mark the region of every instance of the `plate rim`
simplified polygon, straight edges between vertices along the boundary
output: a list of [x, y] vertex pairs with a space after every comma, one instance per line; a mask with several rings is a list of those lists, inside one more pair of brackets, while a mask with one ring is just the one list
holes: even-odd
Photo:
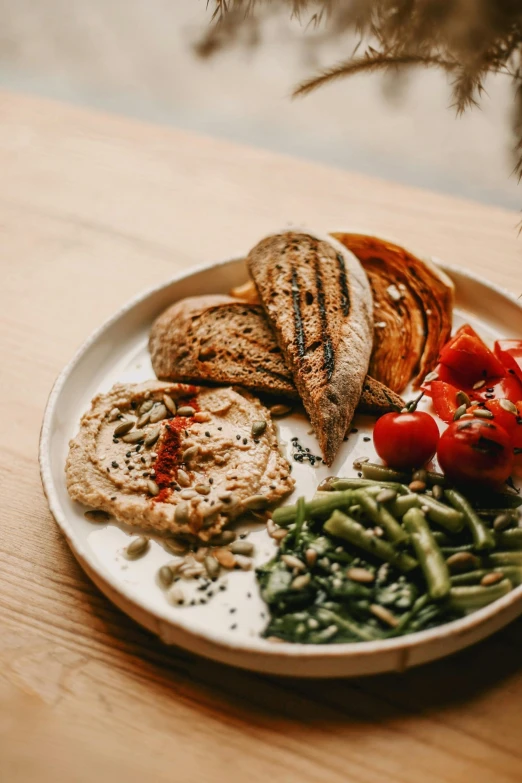
[[[241, 256], [214, 261], [193, 264], [176, 275], [137, 294], [120, 307], [85, 339], [56, 377], [47, 399], [40, 431], [38, 460], [43, 490], [52, 515], [75, 557], [89, 577], [111, 602], [115, 603], [134, 620], [147, 627], [165, 641], [161, 628], [164, 624], [193, 638], [201, 640], [215, 648], [215, 654], [199, 653], [220, 660], [219, 651], [224, 650], [264, 656], [270, 659], [293, 659], [310, 660], [370, 657], [401, 651], [405, 652], [441, 640], [444, 636], [463, 635], [494, 616], [502, 614], [519, 601], [522, 614], [522, 584], [506, 595], [474, 613], [434, 628], [394, 638], [364, 642], [347, 642], [329, 645], [307, 644], [284, 642], [272, 644], [261, 637], [241, 638], [229, 641], [214, 630], [200, 631], [193, 628], [182, 617], [174, 619], [161, 611], [144, 605], [121, 589], [109, 570], [100, 564], [88, 548], [74, 540], [74, 531], [61, 506], [53, 481], [49, 448], [51, 427], [58, 399], [70, 376], [89, 350], [105, 332], [139, 305], [174, 284], [182, 282], [198, 273], [246, 260]], [[507, 289], [457, 265], [449, 264], [434, 256], [427, 256], [430, 260], [453, 278], [459, 276], [487, 287], [508, 300], [522, 312], [522, 302]], [[138, 620], [123, 607], [128, 602], [142, 614], [152, 617], [155, 623], [148, 623]], [[190, 645], [177, 641], [173, 643], [190, 650]], [[121, 603], [114, 600], [114, 593], [121, 599]], [[247, 660], [243, 668], [261, 668], [249, 666]], [[443, 652], [434, 658], [445, 657]]]

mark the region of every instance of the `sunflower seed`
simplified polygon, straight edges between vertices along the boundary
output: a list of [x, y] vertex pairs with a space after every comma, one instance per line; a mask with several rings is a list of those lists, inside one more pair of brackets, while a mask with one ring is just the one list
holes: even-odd
[[198, 494], [203, 495], [205, 496], [210, 494], [210, 486], [208, 485], [203, 484], [199, 484], [195, 486], [195, 490]]
[[216, 579], [219, 575], [220, 570], [220, 566], [218, 562], [213, 555], [207, 555], [204, 560], [204, 566], [207, 572], [208, 576], [212, 579]]
[[284, 529], [285, 528], [280, 528], [275, 531], [271, 537], [276, 541], [279, 542], [283, 540], [287, 535], [289, 531]]
[[271, 406], [269, 410], [271, 415], [274, 417], [281, 417], [289, 414], [292, 410], [291, 406], [284, 404], [276, 404]]
[[187, 463], [192, 460], [198, 455], [199, 451], [199, 445], [195, 445], [188, 448], [183, 452], [182, 457], [182, 462]]
[[467, 407], [465, 404], [461, 404], [455, 411], [454, 415], [453, 416], [453, 420], [456, 421], [460, 419], [466, 412]]
[[503, 398], [499, 400], [499, 404], [504, 410], [513, 414], [516, 416], [518, 415], [518, 410], [515, 404], [511, 400]]
[[181, 556], [186, 554], [188, 550], [188, 546], [187, 543], [175, 538], [165, 538], [163, 542], [166, 549], [173, 554]]
[[241, 570], [247, 571], [252, 569], [252, 561], [249, 557], [239, 554], [238, 553], [235, 557], [236, 566], [240, 566]]
[[119, 423], [115, 428], [113, 432], [114, 437], [120, 437], [126, 434], [132, 429], [134, 425], [134, 421], [130, 420], [124, 420]]
[[167, 410], [166, 406], [162, 403], [158, 403], [150, 412], [150, 422], [153, 424], [157, 423], [163, 420], [167, 415]]
[[207, 422], [211, 420], [211, 416], [208, 412], [204, 411], [199, 411], [194, 414], [194, 421], [198, 422], [199, 423], [203, 423]]
[[195, 497], [197, 496], [197, 495], [196, 491], [190, 488], [186, 488], [181, 490], [179, 494], [182, 500], [190, 500]]
[[439, 376], [437, 372], [433, 371], [426, 375], [424, 379], [424, 383], [430, 383], [430, 382], [438, 380]]
[[217, 561], [220, 565], [227, 569], [233, 569], [236, 563], [236, 559], [230, 550], [222, 548], [217, 548], [219, 549], [214, 550], [213, 555]]
[[172, 583], [174, 578], [174, 574], [172, 570], [169, 566], [165, 565], [160, 568], [158, 572], [158, 578], [160, 582], [163, 587], [168, 588]]
[[84, 515], [85, 518], [92, 522], [101, 523], [105, 522], [111, 517], [106, 511], [99, 509], [93, 509], [85, 512]]
[[188, 524], [190, 517], [190, 509], [189, 504], [183, 501], [176, 505], [175, 512], [175, 521], [179, 524]]
[[140, 557], [145, 554], [148, 549], [150, 545], [149, 539], [143, 536], [141, 536], [134, 539], [126, 548], [125, 552], [127, 557], [131, 559], [136, 559]]
[[310, 583], [311, 577], [309, 573], [303, 574], [294, 578], [290, 585], [291, 589], [299, 590], [303, 589]]
[[281, 559], [290, 569], [306, 570], [306, 566], [300, 559], [293, 555], [287, 554], [281, 555]]
[[153, 496], [157, 496], [159, 494], [160, 490], [158, 484], [154, 481], [150, 479], [148, 479], [146, 483], [147, 485], [147, 489], [149, 494]]
[[493, 523], [493, 527], [496, 532], [501, 532], [505, 530], [510, 527], [513, 523], [513, 517], [507, 513], [503, 513], [498, 515], [495, 519]]
[[314, 566], [317, 560], [318, 555], [316, 550], [312, 548], [308, 548], [305, 553], [305, 558], [307, 563], [310, 567]]
[[168, 394], [164, 394], [162, 398], [165, 406], [168, 411], [175, 417], [177, 411], [177, 407], [175, 401]]
[[397, 627], [399, 621], [389, 610], [384, 607], [377, 604], [372, 604], [369, 608], [373, 615], [391, 627]]
[[109, 412], [108, 417], [109, 422], [112, 422], [116, 420], [120, 414], [120, 409], [117, 407], [115, 407]]
[[151, 416], [150, 412], [145, 412], [144, 414], [140, 416], [136, 423], [136, 427], [139, 428], [143, 428], [145, 425], [149, 423], [150, 417]]
[[180, 605], [185, 603], [185, 597], [184, 592], [180, 585], [176, 583], [169, 589], [167, 595], [168, 599], [171, 603]]
[[148, 412], [152, 409], [153, 405], [153, 401], [149, 399], [146, 399], [141, 405], [138, 410], [138, 413], [140, 416]]
[[230, 544], [229, 548], [232, 553], [239, 555], [250, 556], [253, 554], [254, 548], [252, 542], [244, 540], [238, 540]]
[[265, 432], [267, 424], [265, 420], [257, 420], [252, 424], [251, 433], [253, 437], [257, 437], [261, 435]]
[[433, 497], [437, 500], [441, 500], [444, 496], [444, 490], [442, 486], [437, 484], [432, 487], [432, 493]]
[[470, 400], [468, 396], [465, 392], [461, 390], [457, 392], [456, 397], [456, 402], [458, 406], [465, 405], [467, 409], [470, 405]]
[[374, 574], [370, 571], [364, 568], [353, 567], [346, 570], [346, 575], [350, 580], [362, 583], [372, 583], [375, 579]]
[[126, 443], [130, 443], [134, 444], [144, 440], [145, 436], [143, 432], [144, 431], [136, 430], [135, 431], [129, 432], [122, 437], [121, 440]]
[[179, 416], [190, 417], [194, 415], [195, 411], [195, 409], [191, 406], [182, 406], [177, 409], [177, 413]]
[[206, 555], [208, 554], [209, 548], [208, 546], [202, 546], [204, 547], [199, 547], [194, 554], [194, 559], [198, 562], [203, 562], [204, 560]]
[[481, 418], [490, 419], [494, 418], [494, 416], [492, 412], [486, 409], [478, 408], [477, 407], [474, 411], [474, 416], [477, 417]]
[[146, 435], [144, 442], [144, 446], [151, 446], [155, 444], [159, 437], [161, 431], [161, 427], [157, 426], [149, 430]]
[[483, 586], [491, 586], [503, 580], [504, 578], [504, 574], [500, 572], [491, 572], [483, 576], [480, 583]]
[[265, 509], [268, 505], [268, 500], [264, 495], [258, 494], [247, 497], [243, 502], [243, 505], [246, 509], [254, 511], [260, 511]]
[[446, 559], [446, 565], [452, 573], [460, 573], [476, 569], [479, 566], [480, 562], [476, 556], [469, 552], [459, 552], [452, 555]]
[[198, 563], [194, 563], [181, 568], [179, 572], [181, 576], [185, 579], [191, 579], [204, 575], [205, 570], [202, 564]]
[[477, 390], [481, 388], [485, 385], [486, 381], [483, 379], [482, 379], [478, 381], [472, 386], [473, 390]]
[[386, 503], [395, 500], [397, 496], [397, 493], [394, 489], [386, 488], [379, 492], [375, 498], [378, 503]]
[[188, 474], [182, 469], [178, 469], [177, 476], [177, 480], [180, 486], [183, 487], [189, 487], [191, 482], [190, 483], [190, 478]]
[[230, 530], [224, 530], [217, 536], [212, 539], [211, 544], [217, 546], [225, 546], [236, 540], [237, 536], [235, 532]]

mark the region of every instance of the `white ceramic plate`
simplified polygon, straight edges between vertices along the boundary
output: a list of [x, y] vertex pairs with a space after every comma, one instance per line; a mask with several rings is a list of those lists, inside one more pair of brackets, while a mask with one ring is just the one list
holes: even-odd
[[[405, 637], [369, 643], [320, 645], [274, 644], [259, 637], [269, 614], [258, 592], [253, 571], [229, 573], [226, 590], [216, 590], [215, 596], [205, 605], [175, 607], [169, 604], [155, 577], [160, 566], [174, 558], [155, 540], [146, 556], [136, 561], [127, 561], [121, 553], [136, 531], [112, 521], [98, 526], [84, 519], [84, 508], [69, 499], [64, 480], [64, 467], [70, 438], [76, 433], [81, 416], [96, 393], [108, 390], [116, 381], [135, 382], [154, 377], [147, 350], [148, 333], [153, 319], [171, 303], [186, 296], [225, 292], [247, 279], [244, 260], [231, 260], [190, 271], [132, 301], [91, 336], [58, 378], [51, 393], [43, 420], [40, 448], [40, 464], [43, 483], [51, 511], [80, 564], [102, 592], [121, 609], [166, 642], [232, 665], [275, 674], [314, 677], [349, 676], [403, 669], [450, 654], [495, 632], [522, 612], [522, 586], [475, 614], [438, 628]], [[522, 306], [507, 293], [464, 272], [440, 264], [456, 284], [455, 326], [468, 320], [486, 339], [522, 335]], [[365, 442], [363, 437], [371, 432], [371, 420], [360, 417], [353, 424], [359, 431], [350, 435], [331, 469], [292, 462], [297, 486], [293, 498], [303, 493], [309, 498], [325, 475], [355, 475], [352, 466], [354, 456], [375, 456], [371, 442]], [[291, 437], [295, 435], [315, 454], [319, 452], [308, 422], [302, 414], [295, 413], [279, 422], [280, 439], [291, 460]], [[268, 560], [276, 547], [263, 529], [249, 533], [256, 546], [256, 564]]]

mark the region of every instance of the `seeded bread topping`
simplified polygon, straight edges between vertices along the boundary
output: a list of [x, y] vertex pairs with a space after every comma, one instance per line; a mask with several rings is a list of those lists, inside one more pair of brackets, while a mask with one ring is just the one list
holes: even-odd
[[152, 381], [138, 385], [116, 385], [109, 393], [98, 395], [92, 402], [91, 410], [82, 417], [79, 434], [71, 442], [66, 468], [67, 487], [71, 497], [93, 508], [108, 512], [127, 524], [207, 540], [219, 533], [230, 520], [248, 511], [264, 510], [293, 490], [294, 484], [287, 461], [280, 454], [274, 425], [269, 412], [258, 400], [246, 392], [230, 388], [208, 389], [182, 384]]

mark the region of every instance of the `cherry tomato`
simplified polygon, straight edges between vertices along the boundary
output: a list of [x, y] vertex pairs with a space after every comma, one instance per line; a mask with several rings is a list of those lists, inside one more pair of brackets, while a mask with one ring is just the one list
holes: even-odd
[[491, 377], [502, 377], [506, 374], [506, 370], [498, 359], [482, 341], [467, 333], [461, 333], [442, 349], [440, 356], [440, 362], [459, 374], [467, 383], [472, 385], [478, 381]]
[[475, 484], [495, 489], [509, 478], [513, 467], [513, 448], [509, 437], [505, 430], [492, 422], [479, 419], [469, 419], [455, 422], [448, 427], [439, 440], [437, 455], [440, 466], [449, 480], [457, 484], [468, 485]]
[[387, 465], [396, 468], [410, 468], [421, 467], [434, 456], [439, 438], [438, 426], [432, 416], [425, 412], [417, 411], [404, 413], [388, 413], [378, 419], [374, 429], [374, 445], [377, 452]]
[[455, 412], [457, 408], [456, 396], [459, 390], [457, 387], [439, 380], [431, 382], [431, 394], [435, 411], [438, 416], [446, 423], [451, 423]]
[[[483, 386], [479, 389], [474, 390], [468, 382], [452, 369], [440, 363], [435, 369], [438, 376], [438, 381], [445, 383], [465, 392], [471, 400], [486, 401], [489, 399], [487, 395], [493, 394], [495, 398], [503, 398], [508, 399], [516, 404], [522, 397], [522, 384], [515, 375], [508, 372], [504, 377], [498, 378], [486, 378]], [[425, 392], [427, 396], [433, 396], [432, 386], [436, 382], [430, 382], [426, 384], [424, 382], [420, 388]]]

